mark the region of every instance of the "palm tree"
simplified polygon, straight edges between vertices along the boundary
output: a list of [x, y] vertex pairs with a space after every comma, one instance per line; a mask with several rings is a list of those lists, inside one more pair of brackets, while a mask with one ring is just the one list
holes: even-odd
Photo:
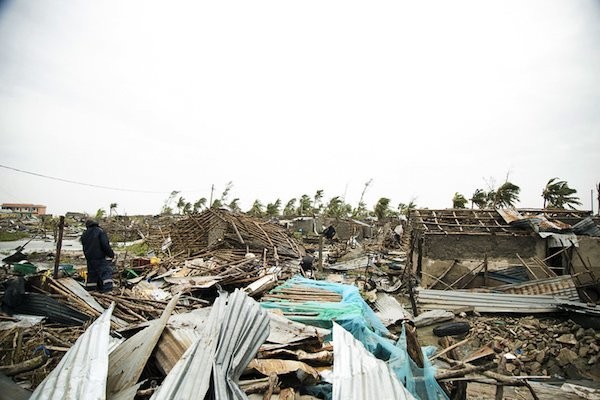
[[260, 200], [256, 199], [253, 204], [251, 208], [247, 213], [248, 215], [256, 217], [262, 217], [264, 214], [263, 210], [263, 206]]
[[175, 197], [179, 194], [179, 191], [172, 191], [169, 196], [165, 201], [162, 208], [161, 209], [161, 214], [166, 214], [171, 215], [172, 211], [171, 203]]
[[409, 216], [411, 210], [416, 209], [417, 205], [416, 204], [416, 198], [412, 198], [408, 204], [403, 203], [399, 203], [398, 208], [399, 211], [401, 215], [403, 215], [407, 217]]
[[295, 210], [296, 198], [291, 198], [286, 204], [283, 211], [283, 215], [286, 217], [290, 217], [294, 215], [295, 214]]
[[116, 209], [118, 206], [118, 204], [116, 203], [111, 203], [110, 205], [109, 212], [109, 216], [112, 216], [114, 211], [115, 215], [116, 215]]
[[468, 200], [461, 194], [457, 192], [456, 191], [452, 199], [453, 203], [453, 208], [458, 209], [462, 209], [466, 208], [466, 204], [468, 203]]
[[364, 196], [368, 188], [372, 183], [374, 179], [369, 179], [364, 185], [358, 204], [356, 208], [352, 210], [352, 217], [355, 218], [361, 219], [365, 218], [368, 214], [366, 207], [366, 203], [364, 201]]
[[281, 201], [282, 200], [278, 199], [273, 203], [271, 203], [267, 204], [266, 211], [266, 215], [270, 217], [274, 217], [279, 215], [280, 211]]
[[486, 192], [484, 190], [480, 189], [476, 189], [472, 196], [470, 200], [471, 202], [471, 207], [472, 209], [475, 204], [479, 209], [482, 209], [486, 207], [488, 203], [488, 196]]
[[183, 197], [179, 197], [178, 201], [177, 202], [176, 207], [178, 208], [179, 212], [179, 214], [182, 214], [184, 208], [186, 203], [185, 199]]
[[519, 199], [520, 188], [516, 185], [508, 181], [507, 181], [499, 187], [495, 192], [491, 190], [490, 194], [493, 193], [493, 207], [512, 207]]
[[228, 205], [229, 209], [234, 212], [241, 212], [241, 209], [239, 205], [239, 198], [234, 198]]
[[105, 217], [106, 213], [107, 212], [103, 209], [101, 208], [97, 210], [95, 217], [97, 219], [101, 219]]
[[569, 187], [566, 181], [557, 180], [560, 178], [552, 178], [547, 183], [542, 193], [542, 196], [544, 200], [544, 208], [553, 208], [564, 209], [567, 207], [575, 209], [574, 205], [580, 205], [582, 204], [577, 196], [574, 196], [577, 191]]
[[323, 189], [320, 189], [316, 191], [312, 207], [314, 213], [319, 213], [321, 210], [322, 206], [321, 201], [323, 197]]
[[221, 208], [223, 205], [222, 200], [220, 199], [215, 199], [210, 207], [215, 209], [217, 208]]
[[378, 200], [378, 201], [374, 207], [374, 212], [377, 219], [381, 221], [384, 218], [388, 215], [389, 209], [390, 199], [388, 198], [383, 197]]
[[311, 199], [308, 195], [304, 194], [300, 198], [299, 202], [298, 211], [298, 215], [303, 216], [309, 214], [311, 211]]
[[206, 207], [207, 199], [204, 197], [202, 197], [193, 204], [193, 213], [198, 213], [202, 208]]
[[184, 214], [188, 215], [192, 213], [193, 210], [192, 205], [190, 202], [186, 202], [183, 208], [183, 214]]
[[226, 185], [225, 189], [224, 190], [221, 195], [220, 200], [221, 200], [221, 204], [223, 204], [225, 203], [230, 192], [233, 186], [233, 182], [231, 181], [229, 181]]

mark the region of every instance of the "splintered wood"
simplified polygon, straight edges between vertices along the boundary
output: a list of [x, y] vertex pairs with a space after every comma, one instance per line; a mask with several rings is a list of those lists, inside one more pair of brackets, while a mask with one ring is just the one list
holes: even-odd
[[285, 300], [295, 302], [317, 301], [318, 302], [339, 302], [342, 300], [342, 296], [337, 293], [321, 289], [313, 288], [309, 288], [305, 286], [294, 286], [287, 287], [282, 287], [274, 289], [268, 294], [262, 297], [263, 301], [280, 301]]

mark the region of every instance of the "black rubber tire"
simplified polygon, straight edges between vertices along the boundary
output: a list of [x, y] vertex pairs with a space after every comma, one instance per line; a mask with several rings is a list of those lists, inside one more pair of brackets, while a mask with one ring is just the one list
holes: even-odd
[[467, 322], [448, 322], [438, 326], [433, 329], [433, 334], [439, 337], [448, 336], [458, 336], [466, 334], [470, 331], [470, 324]]

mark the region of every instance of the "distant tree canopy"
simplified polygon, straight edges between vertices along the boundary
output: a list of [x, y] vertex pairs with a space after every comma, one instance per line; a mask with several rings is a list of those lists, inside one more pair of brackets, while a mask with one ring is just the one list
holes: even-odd
[[283, 211], [283, 215], [286, 217], [290, 217], [294, 216], [296, 208], [296, 198], [291, 198], [286, 204]]
[[410, 200], [408, 204], [403, 203], [399, 203], [398, 208], [398, 210], [400, 214], [408, 217], [410, 213], [410, 211], [416, 209], [417, 206], [415, 202], [417, 200], [413, 198], [413, 199]]
[[471, 202], [471, 207], [472, 209], [474, 204], [475, 205], [480, 209], [482, 209], [486, 207], [488, 203], [488, 196], [486, 192], [484, 190], [480, 189], [476, 189], [472, 196], [470, 200]]
[[278, 199], [273, 203], [271, 203], [267, 204], [266, 211], [266, 215], [269, 217], [274, 217], [279, 215], [280, 213], [281, 201], [282, 200]]
[[485, 208], [508, 207], [512, 207], [519, 199], [520, 187], [508, 181], [507, 181], [496, 189], [491, 189], [487, 192], [482, 189], [476, 189], [472, 196], [469, 200], [471, 201], [471, 208], [475, 205], [481, 209]]
[[461, 208], [466, 208], [466, 203], [467, 205], [468, 201], [461, 193], [456, 192], [455, 193], [452, 200], [453, 204], [452, 208], [463, 209]]
[[256, 199], [253, 204], [252, 206], [247, 212], [248, 215], [256, 217], [260, 217], [264, 216], [264, 207], [260, 200]]
[[325, 208], [324, 214], [326, 217], [337, 218], [344, 218], [349, 216], [352, 210], [352, 207], [341, 199], [340, 196], [336, 196], [331, 198]]
[[492, 207], [512, 207], [519, 199], [520, 187], [508, 181], [507, 181], [497, 189], [494, 194]]
[[560, 178], [552, 178], [547, 183], [542, 193], [542, 196], [544, 200], [543, 208], [552, 208], [563, 209], [567, 208], [575, 209], [574, 205], [579, 205], [583, 204], [579, 201], [579, 197], [575, 196], [577, 192], [576, 190], [569, 187], [567, 181], [557, 180]]

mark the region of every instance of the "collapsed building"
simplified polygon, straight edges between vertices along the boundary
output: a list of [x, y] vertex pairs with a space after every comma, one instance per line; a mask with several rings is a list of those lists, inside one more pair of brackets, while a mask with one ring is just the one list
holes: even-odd
[[566, 210], [534, 210], [452, 209], [440, 210], [418, 209], [410, 213], [410, 259], [413, 269], [422, 280], [422, 286], [449, 289], [457, 289], [487, 286], [498, 286], [510, 283], [567, 275], [572, 275], [586, 300], [596, 301], [600, 299], [596, 277], [600, 277], [600, 231], [596, 225], [600, 219], [591, 217], [591, 212]]

